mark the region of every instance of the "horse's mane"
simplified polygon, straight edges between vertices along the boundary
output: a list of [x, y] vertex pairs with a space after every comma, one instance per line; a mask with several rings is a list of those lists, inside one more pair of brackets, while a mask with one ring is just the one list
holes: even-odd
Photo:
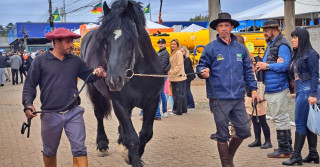
[[[130, 24], [133, 24], [132, 19], [133, 17], [133, 20], [138, 30], [145, 27], [146, 23], [145, 24], [146, 20], [142, 10], [142, 7], [140, 2], [138, 3], [134, 1], [130, 0], [118, 0], [113, 3], [111, 7], [111, 11], [105, 16], [101, 16], [100, 20], [102, 23], [98, 30], [97, 31], [97, 37], [100, 42], [99, 46], [100, 45], [106, 42], [106, 38], [107, 39], [112, 35], [115, 30], [121, 27], [122, 27], [123, 33], [133, 38], [135, 37], [135, 33], [134, 31], [130, 26]], [[132, 16], [131, 17], [129, 13], [127, 13], [126, 9], [129, 1], [132, 3], [134, 11], [134, 15]]]

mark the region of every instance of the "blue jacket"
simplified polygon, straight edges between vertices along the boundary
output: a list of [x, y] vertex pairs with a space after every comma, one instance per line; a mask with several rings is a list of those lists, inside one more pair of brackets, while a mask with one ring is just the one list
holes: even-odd
[[302, 81], [309, 80], [311, 80], [310, 91], [310, 95], [308, 96], [315, 97], [316, 97], [317, 93], [319, 76], [319, 54], [313, 49], [309, 49], [296, 63], [298, 73], [299, 77]]
[[[254, 77], [252, 69], [251, 61], [247, 52], [246, 48], [240, 43], [236, 41], [236, 37], [231, 33], [231, 42], [228, 46], [217, 34], [217, 40], [211, 42], [207, 45], [203, 51], [197, 66], [197, 73], [206, 68], [210, 68], [210, 75], [209, 79], [206, 79], [206, 84], [207, 98], [217, 99], [214, 95], [212, 91], [211, 85], [209, 81], [212, 83], [219, 99], [237, 99], [244, 98], [245, 92], [245, 84], [249, 91], [257, 90], [257, 83]], [[198, 76], [203, 79], [203, 77], [199, 74]]]
[[[287, 72], [290, 62], [291, 58], [291, 52], [289, 47], [285, 45], [280, 45], [278, 52], [278, 55], [285, 61], [282, 63], [275, 63], [269, 64], [270, 69], [265, 71], [265, 93], [273, 93], [280, 92], [289, 87], [288, 77]], [[268, 46], [263, 59], [263, 62], [267, 62], [267, 56], [269, 52]], [[269, 47], [271, 43], [268, 43]]]

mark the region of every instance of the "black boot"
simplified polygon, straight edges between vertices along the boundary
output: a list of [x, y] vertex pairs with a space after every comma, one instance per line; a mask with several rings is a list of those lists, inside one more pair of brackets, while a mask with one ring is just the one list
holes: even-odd
[[234, 167], [233, 159], [236, 152], [238, 148], [241, 144], [243, 140], [244, 139], [239, 138], [235, 136], [233, 137], [232, 138], [229, 144], [229, 154], [231, 166]]
[[288, 134], [289, 147], [290, 153], [291, 155], [293, 151], [292, 142], [292, 137], [291, 130], [289, 129], [287, 134]]
[[307, 137], [309, 148], [309, 153], [307, 157], [303, 159], [303, 162], [305, 162], [309, 163], [313, 161], [314, 161], [315, 164], [319, 164], [319, 155], [316, 149], [317, 147], [317, 135], [313, 133], [307, 128]]
[[298, 165], [302, 165], [302, 162], [301, 151], [303, 147], [305, 141], [306, 135], [303, 134], [299, 132], [296, 132], [295, 135], [295, 139], [294, 150], [292, 155], [290, 159], [281, 163], [284, 165], [294, 165], [296, 162]]
[[273, 153], [269, 153], [267, 156], [267, 157], [272, 158], [290, 158], [290, 153], [288, 137], [289, 135], [288, 136], [289, 131], [287, 130], [277, 130], [277, 137], [278, 145], [278, 149], [276, 149]]
[[261, 139], [260, 138], [256, 138], [254, 142], [248, 145], [248, 147], [260, 147], [261, 145]]
[[272, 148], [272, 146], [270, 138], [266, 139], [264, 144], [259, 148], [263, 149]]

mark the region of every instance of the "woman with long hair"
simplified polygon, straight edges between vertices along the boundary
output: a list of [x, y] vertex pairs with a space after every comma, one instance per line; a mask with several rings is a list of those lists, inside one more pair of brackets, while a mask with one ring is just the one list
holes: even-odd
[[[270, 129], [266, 120], [267, 107], [267, 103], [264, 92], [265, 90], [265, 85], [262, 83], [258, 82], [257, 87], [258, 85], [258, 94], [260, 98], [260, 100], [258, 104], [257, 105], [257, 114], [253, 113], [252, 121], [255, 139], [255, 141], [249, 144], [248, 147], [260, 147], [261, 149], [265, 149], [272, 148], [272, 146], [270, 136]], [[246, 96], [245, 97], [245, 104], [247, 113], [251, 116], [253, 108], [252, 105], [252, 101], [251, 94], [247, 92]], [[240, 35], [234, 35], [237, 37], [237, 41], [241, 43], [241, 44], [245, 46], [244, 38]], [[262, 145], [261, 138], [261, 128], [264, 135], [265, 141]], [[247, 50], [247, 51], [250, 57], [250, 59], [253, 59], [253, 55]], [[254, 73], [256, 68], [255, 64], [253, 64], [252, 68]], [[259, 123], [258, 121], [259, 118]]]
[[179, 49], [180, 45], [178, 40], [177, 39], [173, 39], [170, 43], [171, 56], [170, 58], [171, 68], [168, 73], [169, 76], [170, 74], [169, 80], [172, 84], [172, 89], [174, 104], [173, 112], [170, 114], [175, 115], [182, 115], [182, 113], [187, 113], [187, 108], [186, 89], [186, 85], [185, 80], [187, 79], [186, 76], [178, 76], [185, 73], [184, 64], [183, 54], [182, 53]]
[[19, 69], [20, 75], [20, 79], [21, 79], [20, 83], [23, 83], [23, 74], [26, 78], [25, 60], [27, 59], [25, 59], [23, 54], [22, 53], [18, 51], [19, 52], [17, 52], [21, 59], [22, 63], [22, 64]]
[[[187, 108], [190, 109], [194, 109], [195, 107], [194, 99], [191, 90], [191, 81], [195, 79], [195, 74], [191, 75], [189, 75], [187, 76], [186, 85], [186, 90], [187, 104]], [[181, 53], [182, 52], [184, 60], [184, 66], [186, 75], [187, 74], [194, 73], [193, 67], [192, 66], [192, 62], [189, 56], [190, 54], [188, 49], [184, 46], [183, 45], [180, 49]]]
[[[309, 105], [313, 105], [317, 103], [318, 86], [319, 74], [319, 55], [312, 47], [310, 41], [310, 37], [309, 33], [306, 29], [302, 28], [298, 28], [291, 33], [292, 38], [293, 54], [290, 64], [289, 69], [289, 75], [290, 81], [294, 83], [296, 95], [295, 104], [295, 125], [296, 123], [295, 141], [293, 154], [289, 160], [282, 162], [283, 165], [292, 165], [296, 163], [300, 165], [304, 162], [310, 162], [319, 163], [319, 157], [318, 153], [316, 149], [317, 145], [317, 136], [309, 130], [307, 126], [307, 122], [309, 111]], [[309, 147], [309, 155], [304, 159], [302, 159], [301, 152], [303, 146], [305, 141], [306, 136], [307, 136]]]

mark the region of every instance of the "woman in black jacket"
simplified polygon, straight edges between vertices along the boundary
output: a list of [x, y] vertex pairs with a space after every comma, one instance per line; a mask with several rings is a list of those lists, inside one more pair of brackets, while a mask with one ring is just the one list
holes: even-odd
[[22, 63], [22, 64], [19, 69], [21, 81], [20, 83], [23, 83], [23, 74], [26, 78], [26, 70], [25, 61], [22, 53], [21, 52], [17, 52], [21, 59]]
[[[319, 164], [319, 157], [318, 153], [316, 149], [317, 145], [317, 136], [309, 130], [307, 126], [307, 122], [309, 110], [309, 105], [313, 105], [317, 103], [318, 86], [319, 74], [319, 55], [311, 46], [309, 33], [306, 29], [302, 28], [298, 28], [291, 33], [292, 39], [292, 44], [294, 49], [292, 58], [290, 63], [289, 70], [289, 76], [291, 81], [294, 82], [296, 95], [295, 110], [295, 122], [296, 126], [295, 139], [294, 150], [292, 155], [290, 159], [281, 163], [284, 165], [292, 165], [296, 163], [300, 165], [304, 162], [313, 162]], [[309, 155], [304, 159], [302, 159], [301, 152], [303, 146], [305, 141], [306, 136], [307, 136], [309, 147]]]
[[[191, 84], [191, 81], [195, 79], [195, 74], [191, 75], [188, 75], [187, 77], [186, 84], [186, 88], [187, 104], [187, 108], [190, 109], [194, 109], [195, 107], [194, 99], [190, 88]], [[184, 58], [184, 62], [185, 72], [186, 74], [190, 73], [194, 73], [191, 60], [189, 56], [189, 52], [187, 48], [184, 46], [183, 45], [180, 49], [183, 54]]]

